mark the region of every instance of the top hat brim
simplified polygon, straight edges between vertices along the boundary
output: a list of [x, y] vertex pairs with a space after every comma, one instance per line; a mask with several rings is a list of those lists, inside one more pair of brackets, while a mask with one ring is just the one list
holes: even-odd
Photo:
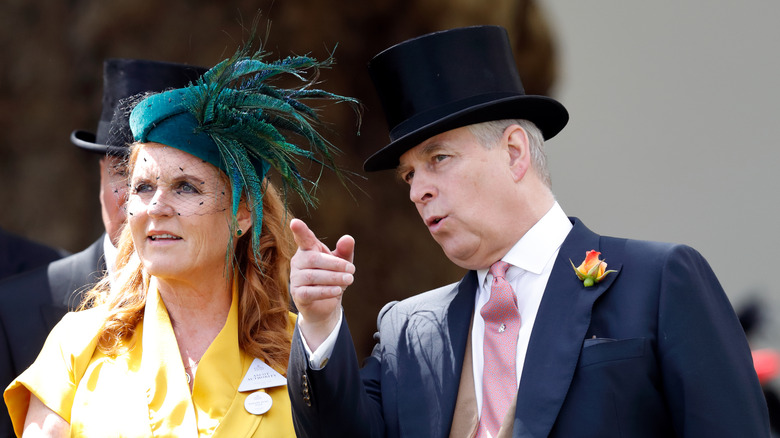
[[129, 151], [129, 147], [112, 146], [96, 143], [96, 135], [90, 132], [81, 130], [73, 130], [70, 136], [70, 141], [76, 146], [87, 151], [105, 155], [112, 155], [123, 156], [127, 155]]
[[[377, 171], [397, 168], [399, 162], [399, 158], [407, 151], [430, 138], [444, 132], [473, 124], [496, 120], [513, 119], [524, 119], [533, 122], [541, 131], [545, 140], [552, 138], [564, 128], [570, 118], [568, 112], [562, 104], [549, 97], [533, 95], [515, 95], [472, 105], [456, 111], [449, 108], [434, 110], [425, 115], [432, 122], [424, 123], [407, 133], [400, 134], [387, 145], [369, 157], [364, 163], [364, 171]], [[391, 138], [396, 137], [392, 131]]]
[[125, 99], [148, 92], [160, 92], [170, 88], [181, 88], [197, 80], [207, 69], [201, 67], [167, 62], [137, 59], [110, 58], [103, 62], [103, 90], [101, 115], [95, 133], [81, 130], [76, 130], [71, 133], [70, 140], [76, 146], [89, 152], [106, 155], [127, 156], [129, 152], [129, 145], [133, 140], [127, 121], [130, 112], [116, 113], [119, 107]]

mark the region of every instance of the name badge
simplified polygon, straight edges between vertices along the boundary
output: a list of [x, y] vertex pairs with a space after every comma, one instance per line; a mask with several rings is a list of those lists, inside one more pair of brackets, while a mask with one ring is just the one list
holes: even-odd
[[287, 381], [285, 377], [259, 359], [255, 358], [243, 379], [238, 389], [239, 392], [244, 392], [273, 387], [286, 385]]
[[261, 415], [269, 411], [272, 405], [272, 399], [270, 395], [265, 392], [259, 391], [248, 395], [245, 401], [245, 409], [250, 413], [256, 415]]

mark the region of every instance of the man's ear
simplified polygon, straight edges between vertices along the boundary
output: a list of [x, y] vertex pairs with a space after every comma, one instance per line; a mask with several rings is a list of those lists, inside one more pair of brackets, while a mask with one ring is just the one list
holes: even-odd
[[530, 146], [527, 132], [517, 124], [513, 124], [505, 129], [502, 140], [507, 147], [509, 158], [509, 166], [515, 182], [522, 180], [531, 165], [530, 152]]

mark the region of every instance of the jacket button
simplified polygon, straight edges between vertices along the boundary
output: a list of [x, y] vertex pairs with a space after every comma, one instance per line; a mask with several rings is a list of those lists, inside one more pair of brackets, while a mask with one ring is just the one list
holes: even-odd
[[308, 380], [306, 374], [302, 374], [302, 391], [303, 399], [307, 406], [311, 407], [311, 402], [309, 389]]

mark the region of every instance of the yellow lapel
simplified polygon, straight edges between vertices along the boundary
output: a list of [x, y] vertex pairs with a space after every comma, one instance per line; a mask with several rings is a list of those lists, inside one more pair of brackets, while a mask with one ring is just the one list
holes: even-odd
[[197, 420], [179, 351], [178, 346], [166, 308], [159, 295], [155, 279], [152, 278], [149, 285], [144, 314], [142, 341], [143, 354], [140, 373], [146, 388], [150, 425], [153, 431], [163, 431], [167, 434], [179, 436], [198, 436]]
[[198, 428], [203, 433], [211, 434], [215, 437], [224, 436], [250, 436], [257, 428], [263, 417], [249, 414], [244, 408], [244, 400], [247, 394], [238, 392], [238, 388], [253, 359], [240, 350], [238, 340], [238, 293], [237, 282], [234, 282], [231, 308], [225, 325], [202, 357], [197, 369], [192, 396], [198, 415]]

